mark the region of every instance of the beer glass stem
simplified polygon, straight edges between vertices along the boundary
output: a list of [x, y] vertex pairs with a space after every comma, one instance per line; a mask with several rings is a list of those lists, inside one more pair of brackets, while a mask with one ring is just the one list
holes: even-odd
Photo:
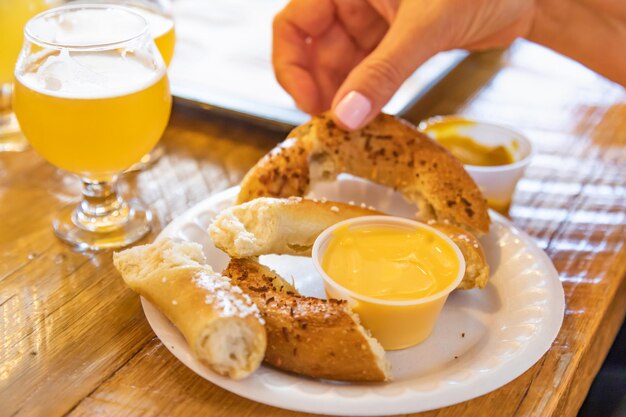
[[117, 192], [117, 177], [113, 177], [109, 180], [105, 181], [101, 181], [82, 178], [83, 188], [82, 190], [83, 198], [75, 212], [74, 221], [78, 227], [95, 232], [106, 232], [118, 228], [122, 225], [127, 222], [132, 210]]
[[117, 192], [117, 175], [106, 179], [81, 178], [83, 185], [83, 198], [77, 206], [68, 206], [60, 210], [53, 219], [53, 227], [56, 235], [63, 240], [81, 250], [98, 250], [119, 248], [133, 243], [145, 236], [151, 229], [152, 213], [136, 200], [126, 201]]
[[0, 84], [0, 113], [4, 114], [5, 112], [10, 114], [11, 110], [11, 102], [12, 86], [9, 82], [5, 84]]
[[8, 83], [4, 84], [0, 84], [0, 138], [15, 134], [15, 133], [19, 132], [19, 127], [16, 122], [12, 107], [11, 96], [12, 98], [12, 84]]

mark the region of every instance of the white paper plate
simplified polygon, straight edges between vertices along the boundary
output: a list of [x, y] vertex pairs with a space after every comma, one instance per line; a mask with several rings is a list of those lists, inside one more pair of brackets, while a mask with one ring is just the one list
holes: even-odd
[[[387, 353], [393, 368], [394, 382], [378, 384], [349, 384], [315, 380], [286, 373], [264, 366], [244, 381], [235, 381], [219, 376], [193, 358], [186, 342], [174, 326], [147, 301], [142, 300], [146, 316], [155, 333], [174, 355], [197, 374], [225, 389], [252, 400], [287, 409], [321, 414], [366, 416], [411, 413], [440, 408], [471, 399], [497, 389], [520, 375], [538, 361], [550, 347], [561, 326], [564, 310], [564, 293], [557, 273], [547, 255], [536, 246], [532, 239], [497, 213], [491, 212], [492, 224], [490, 233], [481, 239], [492, 271], [490, 283], [484, 290], [456, 291], [449, 297], [433, 334], [427, 341], [413, 348]], [[233, 204], [239, 188], [231, 188], [199, 203], [167, 226], [159, 237], [176, 237], [202, 244], [210, 264], [218, 271], [226, 266], [229, 257], [214, 247], [206, 230], [214, 216], [223, 209]], [[410, 217], [414, 210], [400, 195], [387, 188], [345, 175], [335, 182], [316, 186], [311, 195], [331, 200], [363, 202], [385, 212]], [[310, 259], [274, 255], [260, 258], [262, 262], [277, 270], [285, 278], [294, 278], [297, 287], [303, 294], [324, 297], [321, 279], [315, 272]]]

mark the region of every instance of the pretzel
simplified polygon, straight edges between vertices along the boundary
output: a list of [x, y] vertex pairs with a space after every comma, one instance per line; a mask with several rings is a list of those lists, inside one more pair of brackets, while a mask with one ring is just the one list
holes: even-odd
[[349, 173], [398, 190], [409, 201], [416, 205], [419, 219], [448, 223], [462, 227], [476, 234], [488, 232], [490, 222], [486, 202], [479, 189], [458, 160], [442, 147], [404, 121], [382, 113], [363, 129], [353, 132], [345, 132], [334, 123], [328, 114], [322, 114], [293, 130], [286, 140], [273, 149], [248, 172], [242, 182], [237, 201], [238, 204], [260, 197], [289, 197], [306, 195], [311, 181], [332, 180], [340, 173]]
[[258, 309], [251, 299], [225, 277], [213, 271], [206, 263], [201, 244], [163, 239], [152, 244], [134, 247], [114, 254], [113, 261], [125, 282], [131, 289], [146, 298], [173, 322], [186, 339], [195, 357], [218, 373], [234, 379], [243, 379], [259, 367], [266, 351], [266, 332]]
[[345, 300], [326, 300], [298, 295], [296, 290], [273, 271], [257, 262], [255, 258], [247, 259], [232, 259], [223, 274], [246, 293], [259, 308], [264, 319], [267, 336], [267, 349], [265, 355], [265, 362], [277, 368], [302, 375], [318, 378], [347, 381], [378, 382], [391, 380], [391, 369], [382, 346], [360, 325], [358, 316], [351, 311]]
[[[357, 381], [379, 381], [391, 378], [380, 345], [363, 330], [356, 317], [342, 301], [318, 299], [300, 296], [292, 289], [286, 292], [278, 291], [273, 283], [284, 281], [275, 273], [257, 262], [255, 256], [267, 253], [309, 255], [312, 243], [323, 229], [346, 218], [379, 213], [352, 208], [338, 203], [313, 203], [301, 199], [280, 200], [264, 199], [258, 197], [302, 197], [308, 193], [311, 181], [332, 180], [340, 173], [346, 172], [394, 188], [417, 207], [417, 215], [453, 238], [470, 264], [460, 288], [485, 287], [490, 272], [479, 243], [472, 233], [488, 232], [490, 222], [485, 201], [480, 191], [460, 162], [447, 151], [411, 126], [397, 118], [382, 114], [362, 130], [349, 133], [340, 130], [326, 113], [291, 131], [288, 138], [263, 157], [246, 175], [242, 183], [236, 206], [219, 215], [209, 229], [214, 242], [233, 257], [224, 273], [240, 286], [258, 305], [266, 322], [268, 345], [265, 361], [279, 368], [313, 377]], [[301, 327], [300, 322], [308, 323], [312, 318], [317, 324], [313, 333]], [[330, 323], [323, 318], [333, 317]]]
[[[316, 201], [297, 197], [286, 199], [263, 197], [223, 210], [213, 221], [208, 230], [215, 245], [233, 258], [223, 273], [247, 294], [259, 308], [265, 321], [268, 341], [265, 361], [280, 369], [313, 377], [349, 381], [382, 381], [390, 379], [389, 366], [385, 359], [382, 347], [362, 328], [357, 317], [343, 300], [327, 300], [302, 296], [276, 273], [258, 263], [257, 257], [266, 254], [281, 254], [310, 256], [313, 243], [322, 231], [340, 221], [354, 217], [384, 214], [369, 208], [327, 201]], [[468, 232], [456, 226], [432, 223], [432, 226], [442, 231], [455, 241], [468, 261], [461, 288], [485, 287], [490, 270], [478, 241]]]
[[[215, 245], [233, 258], [257, 257], [266, 254], [283, 254], [301, 256], [310, 256], [313, 244], [318, 235], [327, 228], [343, 220], [362, 216], [386, 214], [369, 208], [328, 201], [317, 201], [295, 197], [284, 199], [261, 197], [246, 203], [231, 207], [221, 212], [210, 225], [209, 232]], [[489, 277], [489, 267], [486, 261], [482, 247], [476, 237], [470, 232], [458, 226], [431, 221], [429, 225], [439, 230], [452, 239], [462, 252], [466, 262], [466, 272], [458, 289], [485, 288]]]

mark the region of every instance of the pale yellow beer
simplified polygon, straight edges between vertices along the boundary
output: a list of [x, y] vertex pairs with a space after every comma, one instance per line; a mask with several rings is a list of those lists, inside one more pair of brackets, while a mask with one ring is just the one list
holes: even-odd
[[130, 54], [122, 56], [115, 52], [102, 53], [74, 52], [70, 54], [48, 56], [17, 77], [15, 85], [14, 107], [23, 131], [34, 149], [52, 164], [67, 171], [95, 178], [105, 178], [123, 171], [137, 161], [157, 143], [169, 119], [171, 102], [167, 78], [164, 68], [157, 72], [150, 68], [150, 63]]

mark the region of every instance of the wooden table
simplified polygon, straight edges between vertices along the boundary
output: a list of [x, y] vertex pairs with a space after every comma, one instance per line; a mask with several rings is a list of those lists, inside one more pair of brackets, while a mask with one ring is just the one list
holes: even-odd
[[[413, 110], [408, 118], [415, 121], [426, 116], [456, 112], [517, 127], [527, 133], [538, 151], [517, 191], [510, 214], [513, 221], [533, 236], [554, 262], [564, 285], [567, 307], [562, 330], [548, 353], [531, 369], [501, 389], [471, 401], [425, 414], [429, 416], [575, 416], [626, 313], [626, 94], [624, 89], [557, 55], [527, 43], [519, 43], [504, 54], [492, 53], [471, 58]], [[157, 339], [146, 322], [137, 296], [127, 289], [112, 266], [110, 253], [78, 254], [54, 238], [50, 228], [51, 213], [76, 199], [79, 192], [77, 180], [56, 170], [32, 151], [19, 154], [0, 154], [0, 416], [119, 415], [293, 416], [298, 414], [245, 400], [205, 381], [176, 360]], [[151, 170], [124, 178], [124, 190], [139, 196], [155, 211], [155, 231], [145, 241], [151, 241], [169, 221], [209, 195], [237, 183], [252, 164], [285, 135], [177, 105], [164, 141], [168, 153]]]

